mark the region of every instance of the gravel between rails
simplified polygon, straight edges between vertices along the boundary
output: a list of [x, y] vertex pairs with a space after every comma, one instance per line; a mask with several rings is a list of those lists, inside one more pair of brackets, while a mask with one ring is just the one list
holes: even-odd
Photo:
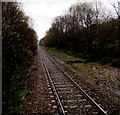
[[[38, 53], [33, 64], [29, 69], [28, 74], [28, 79], [27, 83], [29, 84], [30, 88], [29, 94], [28, 94], [26, 103], [24, 105], [24, 109], [26, 113], [26, 115], [35, 114], [44, 114], [53, 115], [59, 111], [56, 110], [56, 106], [54, 102], [53, 101], [54, 97], [53, 96], [50, 92], [51, 92], [48, 82], [45, 75], [44, 74], [43, 68], [41, 62], [39, 58], [39, 53], [41, 52], [38, 52]], [[97, 102], [102, 104], [102, 107], [106, 109], [110, 115], [120, 115], [120, 111], [119, 113], [120, 107], [120, 97], [111, 91], [105, 89], [105, 86], [101, 87], [93, 82], [95, 80], [91, 79], [91, 82], [82, 74], [79, 71], [72, 67], [64, 61], [52, 54], [50, 54], [55, 61], [60, 64], [61, 67], [71, 75], [74, 80], [84, 89], [85, 89], [88, 94], [96, 100], [97, 100]], [[102, 81], [101, 79], [100, 83]]]
[[[120, 96], [115, 93], [111, 90], [110, 89], [112, 86], [109, 85], [109, 83], [109, 82], [104, 81], [103, 79], [99, 77], [99, 83], [98, 85], [97, 80], [92, 78], [87, 79], [89, 78], [83, 74], [82, 74], [75, 68], [68, 64], [63, 60], [58, 57], [54, 54], [49, 53], [50, 56], [58, 63], [59, 63], [62, 68], [74, 79], [77, 83], [78, 84], [93, 98], [94, 98], [96, 102], [101, 104], [101, 106], [109, 113], [107, 114], [114, 115], [120, 115]], [[111, 66], [111, 71], [113, 71], [114, 70]], [[115, 88], [118, 90], [120, 89], [120, 87]], [[115, 83], [118, 80], [114, 80]], [[102, 86], [99, 84], [104, 84]], [[105, 84], [103, 83], [108, 83], [108, 84]]]
[[27, 84], [29, 85], [30, 89], [29, 93], [27, 97], [27, 101], [24, 104], [24, 108], [23, 106], [25, 113], [25, 115], [37, 114], [44, 115], [53, 115], [53, 113], [57, 113], [56, 106], [54, 105], [57, 105], [53, 102], [51, 101], [54, 99], [53, 94], [50, 93], [51, 89], [50, 90], [49, 85], [42, 66], [41, 61], [39, 57], [39, 51], [37, 55], [35, 58], [35, 60], [32, 66], [29, 68], [28, 73], [28, 77]]

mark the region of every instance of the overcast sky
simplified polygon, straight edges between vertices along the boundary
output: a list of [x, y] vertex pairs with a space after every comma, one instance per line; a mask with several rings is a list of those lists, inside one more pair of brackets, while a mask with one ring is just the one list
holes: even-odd
[[[50, 27], [53, 19], [57, 16], [65, 14], [65, 13], [69, 8], [71, 5], [76, 3], [80, 1], [81, 0], [19, 0], [22, 1], [24, 12], [25, 10], [26, 15], [28, 15], [32, 20], [34, 29], [36, 30], [38, 37], [39, 40], [44, 37], [46, 32]], [[100, 1], [104, 3], [102, 4], [112, 12], [113, 12], [112, 10], [115, 10], [113, 9], [111, 10], [111, 6], [108, 2], [110, 0], [98, 0], [100, 3]], [[90, 2], [94, 0], [83, 0], [81, 1], [85, 1]]]

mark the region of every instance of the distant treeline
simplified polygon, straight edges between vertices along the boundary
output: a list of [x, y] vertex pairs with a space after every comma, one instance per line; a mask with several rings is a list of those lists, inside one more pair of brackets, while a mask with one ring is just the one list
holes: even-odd
[[116, 17], [117, 18], [112, 18], [104, 13], [97, 3], [95, 4], [97, 5], [93, 5], [89, 3], [79, 3], [75, 5], [74, 5], [68, 10], [67, 14], [57, 17], [53, 22], [51, 27], [44, 38], [42, 40], [42, 44], [43, 42], [45, 46], [50, 47], [55, 47], [59, 49], [63, 49], [71, 52], [86, 59], [86, 61], [99, 61], [103, 63], [109, 63], [114, 66], [120, 66], [120, 19]]
[[35, 54], [36, 56], [37, 42], [37, 36], [35, 31], [31, 28], [29, 24], [31, 23], [29, 19], [29, 17], [25, 16], [20, 3], [14, 2], [2, 2], [2, 86], [3, 92], [2, 90], [3, 98], [3, 103], [2, 101], [3, 109], [3, 114], [9, 115], [10, 114], [22, 114], [22, 110], [21, 112], [22, 105], [25, 100], [25, 96], [27, 92], [27, 86], [25, 86], [24, 82], [26, 78], [26, 73], [28, 68], [31, 64], [33, 62], [33, 58]]

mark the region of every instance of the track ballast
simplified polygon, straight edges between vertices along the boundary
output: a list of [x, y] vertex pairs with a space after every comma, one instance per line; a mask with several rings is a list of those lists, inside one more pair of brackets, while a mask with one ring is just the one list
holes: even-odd
[[107, 114], [89, 95], [77, 84], [72, 79], [55, 61], [40, 47], [39, 49], [40, 53], [40, 56], [44, 69], [52, 90], [52, 92], [54, 95], [55, 100], [60, 114], [65, 115], [67, 114], [72, 115], [74, 114], [79, 115], [107, 115]]

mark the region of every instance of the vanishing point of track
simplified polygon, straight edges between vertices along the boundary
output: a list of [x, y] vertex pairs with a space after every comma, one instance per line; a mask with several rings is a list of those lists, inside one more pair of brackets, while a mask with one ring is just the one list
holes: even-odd
[[72, 79], [55, 61], [40, 47], [39, 46], [40, 54], [40, 58], [42, 62], [46, 75], [48, 78], [52, 91], [52, 92], [54, 95], [54, 96], [58, 110], [59, 110], [59, 114], [64, 115], [68, 114], [73, 115], [108, 115], [90, 96], [77, 84]]

